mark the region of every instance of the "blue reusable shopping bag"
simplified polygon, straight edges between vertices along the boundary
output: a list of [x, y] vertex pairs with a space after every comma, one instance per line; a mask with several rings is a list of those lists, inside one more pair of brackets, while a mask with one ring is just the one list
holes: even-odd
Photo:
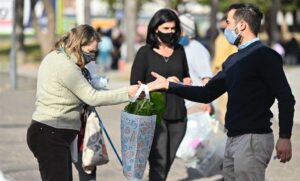
[[[150, 116], [132, 114], [124, 111], [121, 114], [121, 146], [123, 165], [123, 173], [125, 177], [129, 180], [141, 180], [143, 177], [149, 155], [151, 148], [152, 143], [155, 129], [156, 121], [156, 115], [148, 115]], [[146, 95], [145, 99], [150, 101], [149, 92], [146, 85], [142, 85], [138, 91], [136, 95], [130, 102], [135, 102], [139, 96], [144, 89]]]

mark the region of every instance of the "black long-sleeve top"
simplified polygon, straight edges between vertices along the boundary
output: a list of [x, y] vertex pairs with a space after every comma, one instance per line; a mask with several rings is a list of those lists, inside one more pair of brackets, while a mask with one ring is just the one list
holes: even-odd
[[208, 103], [212, 101], [227, 91], [228, 95], [227, 112], [225, 118], [225, 126], [228, 131], [228, 136], [235, 136], [247, 133], [272, 133], [270, 120], [273, 115], [270, 109], [276, 99], [278, 100], [279, 116], [279, 134], [281, 138], [290, 138], [292, 130], [295, 100], [283, 70], [282, 59], [278, 53], [271, 49], [263, 45], [258, 41], [232, 55], [223, 63], [221, 71], [207, 83], [205, 87], [188, 86], [172, 83], [169, 84], [168, 92], [193, 101]]
[[[138, 80], [144, 83], [148, 83], [155, 80], [155, 79], [151, 74], [152, 71], [156, 72], [166, 77], [174, 76], [178, 77], [182, 81], [184, 77], [189, 77], [189, 73], [188, 66], [185, 53], [183, 47], [179, 45], [175, 47], [173, 52], [171, 56], [169, 56], [167, 62], [164, 57], [153, 50], [150, 45], [145, 45], [139, 49], [135, 57], [132, 67], [131, 71], [130, 84], [136, 84]], [[186, 118], [187, 112], [185, 106], [184, 99], [173, 94], [163, 92], [165, 103], [165, 112], [162, 117], [167, 120], [178, 120]]]

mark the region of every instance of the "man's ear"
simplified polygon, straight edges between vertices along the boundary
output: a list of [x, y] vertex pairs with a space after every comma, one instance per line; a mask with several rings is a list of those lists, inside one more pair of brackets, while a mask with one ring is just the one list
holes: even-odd
[[243, 20], [241, 20], [240, 23], [239, 27], [240, 31], [244, 31], [248, 26], [248, 24]]

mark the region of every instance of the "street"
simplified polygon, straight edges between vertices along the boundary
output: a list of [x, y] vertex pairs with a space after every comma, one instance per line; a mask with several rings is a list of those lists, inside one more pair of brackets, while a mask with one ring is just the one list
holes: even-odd
[[[1, 181], [1, 171], [6, 181], [36, 181], [41, 180], [39, 174], [37, 162], [33, 155], [27, 147], [26, 138], [26, 132], [31, 120], [31, 116], [34, 110], [36, 78], [36, 69], [31, 70], [19, 70], [18, 84], [19, 86], [17, 90], [9, 90], [9, 78], [7, 73], [0, 73], [0, 156], [0, 181]], [[300, 97], [300, 82], [298, 79], [300, 76], [300, 67], [286, 67], [285, 70], [287, 76], [296, 100], [295, 115], [295, 120], [292, 139], [293, 153], [293, 157], [291, 161], [285, 164], [280, 163], [278, 160], [272, 160], [267, 168], [266, 181], [297, 181], [300, 177], [300, 145], [300, 113], [296, 110], [300, 110], [298, 101]], [[120, 111], [124, 108], [125, 104], [120, 105], [97, 108], [98, 112], [104, 123], [120, 155]], [[98, 180], [113, 181], [120, 180], [126, 180], [122, 173], [122, 168], [117, 159], [107, 140], [106, 139], [110, 161], [108, 164], [97, 167], [97, 176]], [[181, 161], [176, 159], [169, 174], [168, 181], [182, 181], [186, 180], [205, 181], [212, 181], [220, 179], [220, 175], [216, 175], [209, 178], [204, 178], [186, 179], [187, 175], [186, 169]], [[110, 88], [114, 88], [128, 85], [128, 81], [124, 77], [124, 73], [112, 72], [107, 75], [110, 77]], [[278, 137], [277, 104], [275, 103], [272, 109], [274, 114], [273, 129], [276, 140]], [[75, 167], [73, 167], [73, 175], [74, 181], [79, 181]], [[143, 179], [147, 181], [147, 168]]]

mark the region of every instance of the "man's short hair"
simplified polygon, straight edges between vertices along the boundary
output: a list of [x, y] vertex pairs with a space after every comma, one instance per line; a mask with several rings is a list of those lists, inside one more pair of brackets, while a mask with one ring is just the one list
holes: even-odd
[[229, 7], [228, 11], [235, 9], [234, 17], [233, 17], [235, 20], [237, 22], [243, 19], [243, 20], [247, 22], [250, 27], [250, 28], [255, 35], [257, 35], [259, 31], [261, 23], [261, 21], [263, 17], [263, 13], [261, 12], [260, 12], [259, 8], [252, 4], [248, 3], [236, 3], [238, 4], [233, 4]]

